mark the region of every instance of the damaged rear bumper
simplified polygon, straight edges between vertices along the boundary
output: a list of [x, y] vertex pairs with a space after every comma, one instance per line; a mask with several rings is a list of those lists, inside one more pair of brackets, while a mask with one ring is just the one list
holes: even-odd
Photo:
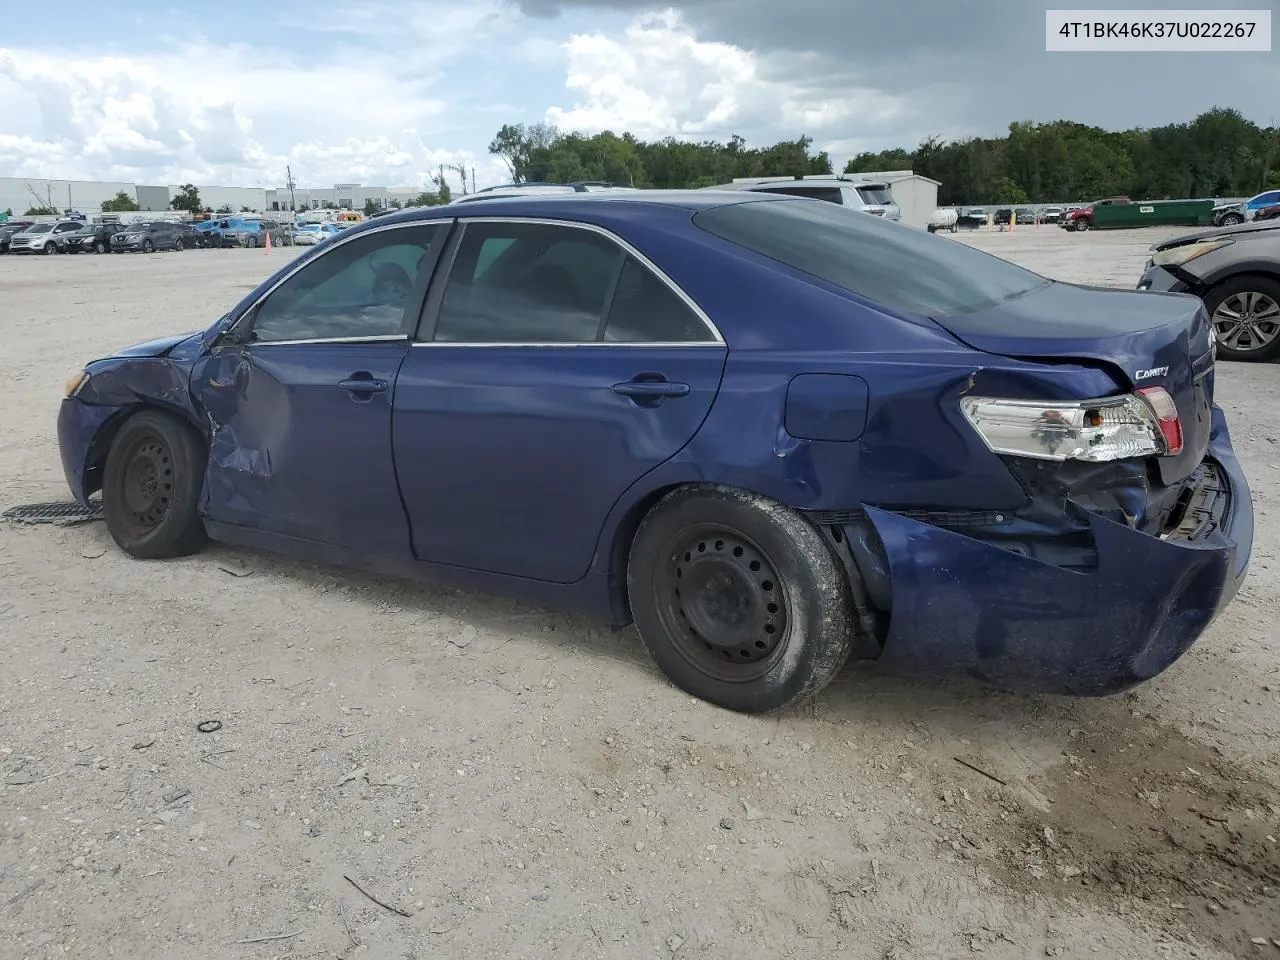
[[892, 610], [879, 661], [894, 672], [931, 676], [966, 675], [1004, 688], [1085, 696], [1112, 694], [1156, 676], [1181, 656], [1236, 593], [1246, 573], [1253, 537], [1252, 503], [1247, 483], [1235, 456], [1222, 412], [1215, 409], [1205, 482], [1179, 529], [1163, 539], [1095, 514], [1089, 518], [1098, 563], [1088, 571], [1042, 562], [957, 532], [891, 512], [868, 507], [866, 514], [883, 544], [892, 594]]

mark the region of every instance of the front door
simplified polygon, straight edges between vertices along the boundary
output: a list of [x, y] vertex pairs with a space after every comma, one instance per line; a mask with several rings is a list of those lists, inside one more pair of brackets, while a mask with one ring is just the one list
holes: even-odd
[[574, 582], [587, 572], [606, 517], [617, 500], [637, 480], [678, 452], [698, 430], [717, 394], [727, 348], [706, 318], [653, 268], [606, 234], [583, 226], [476, 218], [465, 226], [436, 311], [428, 310], [421, 341], [410, 349], [396, 384], [393, 426], [396, 467], [412, 529], [416, 556], [423, 560], [560, 583]]
[[246, 313], [234, 329], [233, 342], [216, 348], [193, 370], [192, 389], [207, 414], [212, 433], [203, 509], [209, 519], [375, 554], [410, 556], [408, 530], [392, 464], [391, 411], [394, 384], [415, 324], [445, 224], [400, 224], [351, 237], [292, 273]]

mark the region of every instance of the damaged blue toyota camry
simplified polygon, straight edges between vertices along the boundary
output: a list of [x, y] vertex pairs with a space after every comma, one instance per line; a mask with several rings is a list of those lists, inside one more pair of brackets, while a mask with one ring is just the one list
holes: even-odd
[[510, 197], [393, 215], [332, 237], [289, 263], [203, 332], [138, 345], [88, 365], [70, 381], [57, 423], [66, 480], [81, 503], [100, 491], [105, 521], [117, 545], [136, 558], [176, 558], [215, 541], [495, 592], [635, 626], [666, 676], [683, 690], [729, 709], [760, 713], [819, 692], [851, 656], [878, 660], [889, 670], [1072, 695], [1106, 695], [1153, 677], [1179, 658], [1232, 598], [1245, 575], [1253, 534], [1251, 498], [1214, 393], [1214, 349], [1208, 318], [1195, 298], [1060, 284], [954, 241], [812, 199], [710, 190]]

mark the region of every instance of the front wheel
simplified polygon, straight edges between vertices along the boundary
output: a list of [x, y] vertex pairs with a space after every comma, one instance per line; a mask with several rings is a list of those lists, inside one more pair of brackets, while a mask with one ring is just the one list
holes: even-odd
[[1220, 359], [1238, 361], [1266, 361], [1280, 354], [1280, 282], [1261, 276], [1241, 276], [1225, 281], [1212, 289], [1204, 296], [1205, 310], [1209, 312]]
[[1231, 213], [1222, 217], [1221, 222], [1221, 226], [1231, 226], [1238, 225], [1244, 222], [1243, 216], [1237, 213]]
[[95, 253], [100, 254], [104, 254], [107, 252], [107, 248], [104, 242], [99, 241], [94, 244]]
[[155, 249], [154, 244], [149, 240], [144, 240], [141, 248], [144, 253], [153, 253]]
[[629, 601], [642, 641], [664, 673], [684, 691], [730, 710], [757, 713], [778, 709], [814, 696], [827, 685], [846, 661], [852, 648], [853, 621], [850, 588], [844, 570], [817, 529], [796, 513], [774, 501], [746, 492], [716, 487], [679, 488], [659, 502], [645, 518], [632, 543], [628, 567]]
[[191, 427], [160, 411], [149, 410], [136, 414], [123, 424], [109, 448], [103, 475], [103, 513], [107, 529], [120, 548], [134, 557], [149, 559], [169, 558], [193, 554], [205, 543], [206, 535], [197, 508], [207, 458], [203, 442]]
[[46, 255], [51, 255], [57, 253], [57, 245], [51, 241], [45, 244], [43, 248], [43, 253]]
[[1088, 230], [1090, 226], [1088, 219], [1081, 218], [1074, 221], [1074, 231], [1079, 232], [1084, 232]]

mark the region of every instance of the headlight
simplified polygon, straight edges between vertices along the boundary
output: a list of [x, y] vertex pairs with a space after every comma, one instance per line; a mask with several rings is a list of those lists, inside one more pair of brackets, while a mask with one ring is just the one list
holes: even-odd
[[129, 234], [124, 238], [128, 241], [136, 241], [142, 239], [142, 234]]
[[1154, 253], [1151, 259], [1153, 264], [1159, 266], [1177, 266], [1215, 250], [1233, 243], [1231, 239], [1213, 239], [1183, 245]]
[[77, 373], [66, 381], [65, 386], [65, 397], [74, 397], [82, 388], [90, 376], [87, 372], [82, 370]]
[[1164, 388], [1146, 388], [1133, 395], [1075, 402], [1048, 402], [976, 397], [961, 398], [962, 413], [994, 453], [1057, 461], [1074, 460], [1101, 462], [1155, 455], [1170, 455], [1182, 452], [1182, 431], [1175, 404]]

